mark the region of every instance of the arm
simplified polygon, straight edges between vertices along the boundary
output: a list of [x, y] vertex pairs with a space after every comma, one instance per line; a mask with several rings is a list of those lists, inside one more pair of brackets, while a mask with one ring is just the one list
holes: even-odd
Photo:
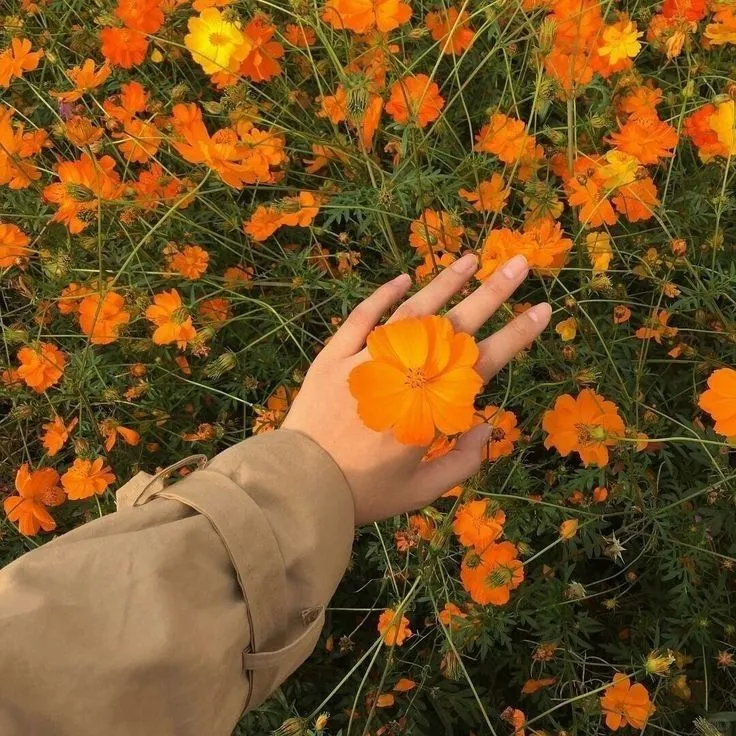
[[[227, 736], [244, 710], [258, 705], [309, 655], [319, 636], [324, 609], [347, 565], [355, 524], [368, 523], [426, 505], [476, 471], [491, 430], [487, 424], [478, 425], [458, 439], [451, 453], [430, 462], [421, 462], [425, 449], [398, 444], [390, 432], [372, 432], [359, 421], [347, 381], [351, 369], [367, 359], [364, 340], [383, 315], [404, 296], [410, 284], [408, 277], [400, 277], [377, 290], [357, 308], [317, 358], [280, 431], [252, 438], [231, 448], [173, 486], [145, 492], [137, 505], [85, 525], [22, 557], [0, 572], [0, 650], [8, 674], [0, 691], [0, 733], [58, 735]], [[528, 274], [524, 257], [516, 257], [447, 313], [458, 330], [475, 333]], [[552, 312], [547, 304], [534, 307], [482, 342], [476, 370], [487, 380], [543, 330]], [[391, 319], [435, 313], [472, 278], [478, 259], [467, 254], [398, 308]]]

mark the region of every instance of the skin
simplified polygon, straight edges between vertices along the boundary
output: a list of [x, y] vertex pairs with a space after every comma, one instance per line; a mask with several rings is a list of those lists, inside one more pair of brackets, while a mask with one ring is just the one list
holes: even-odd
[[[403, 274], [380, 288], [356, 307], [314, 362], [283, 426], [306, 434], [328, 452], [345, 475], [354, 498], [356, 526], [373, 522], [428, 505], [450, 488], [464, 481], [480, 469], [482, 449], [489, 439], [492, 428], [485, 424], [477, 426], [458, 438], [455, 448], [445, 456], [426, 463], [420, 462], [426, 449], [399, 444], [390, 432], [379, 433], [364, 426], [357, 413], [357, 403], [348, 389], [348, 377], [354, 366], [371, 359], [365, 347], [367, 336], [389, 310], [401, 301], [411, 285], [411, 277]], [[456, 330], [474, 334], [514, 292], [527, 276], [529, 269], [524, 256], [515, 256], [445, 315], [452, 320]], [[480, 357], [475, 367], [485, 381], [490, 380], [520, 351], [533, 342], [549, 323], [552, 311], [550, 304], [541, 303], [526, 311], [500, 330], [479, 343]], [[477, 256], [468, 253], [443, 271], [425, 287], [400, 305], [388, 321], [436, 313], [470, 281], [478, 266]]]

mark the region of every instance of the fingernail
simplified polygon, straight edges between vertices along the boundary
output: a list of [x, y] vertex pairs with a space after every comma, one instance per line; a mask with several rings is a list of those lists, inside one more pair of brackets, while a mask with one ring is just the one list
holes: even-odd
[[450, 268], [455, 272], [460, 273], [468, 273], [475, 270], [477, 266], [477, 257], [471, 253], [470, 253], [464, 255], [452, 264]]
[[402, 273], [391, 281], [389, 283], [396, 286], [403, 285], [411, 281], [410, 275], [406, 273]]
[[552, 313], [552, 307], [547, 303], [540, 303], [529, 309], [526, 313], [533, 322], [538, 323], [545, 323], [549, 321]]
[[505, 264], [502, 269], [502, 272], [505, 277], [509, 279], [515, 279], [519, 277], [528, 270], [528, 265], [525, 256], [520, 254], [514, 257]]

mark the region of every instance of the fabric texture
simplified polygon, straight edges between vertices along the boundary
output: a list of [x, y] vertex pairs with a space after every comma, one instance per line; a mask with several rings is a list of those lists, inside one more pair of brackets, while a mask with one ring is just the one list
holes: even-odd
[[304, 661], [316, 644], [324, 619], [324, 610], [348, 564], [353, 537], [353, 501], [346, 480], [329, 455], [305, 435], [281, 429], [246, 440], [224, 452], [174, 485], [150, 487], [147, 477], [137, 477], [119, 498], [121, 510], [80, 527], [21, 557], [0, 571], [0, 648], [6, 672], [0, 692], [0, 733], [4, 736], [80, 736], [105, 734], [109, 736], [228, 736], [244, 711], [257, 706]]

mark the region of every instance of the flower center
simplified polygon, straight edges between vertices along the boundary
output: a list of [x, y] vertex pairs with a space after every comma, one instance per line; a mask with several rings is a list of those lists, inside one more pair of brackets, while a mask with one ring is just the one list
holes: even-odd
[[209, 35], [209, 39], [210, 43], [215, 47], [224, 46], [228, 43], [228, 37], [225, 35], [216, 32]]
[[606, 433], [603, 427], [596, 425], [592, 425], [576, 424], [578, 443], [583, 446], [599, 443], [605, 441], [606, 437]]
[[500, 587], [509, 585], [512, 581], [513, 577], [513, 571], [509, 568], [504, 566], [500, 566], [495, 569], [488, 575], [487, 580], [488, 587]]
[[496, 427], [492, 430], [491, 437], [491, 441], [495, 442], [499, 442], [505, 439], [506, 434], [504, 430], [500, 427]]
[[414, 389], [422, 388], [426, 383], [426, 378], [422, 368], [416, 368], [414, 369], [409, 369], [405, 376], [405, 384]]

